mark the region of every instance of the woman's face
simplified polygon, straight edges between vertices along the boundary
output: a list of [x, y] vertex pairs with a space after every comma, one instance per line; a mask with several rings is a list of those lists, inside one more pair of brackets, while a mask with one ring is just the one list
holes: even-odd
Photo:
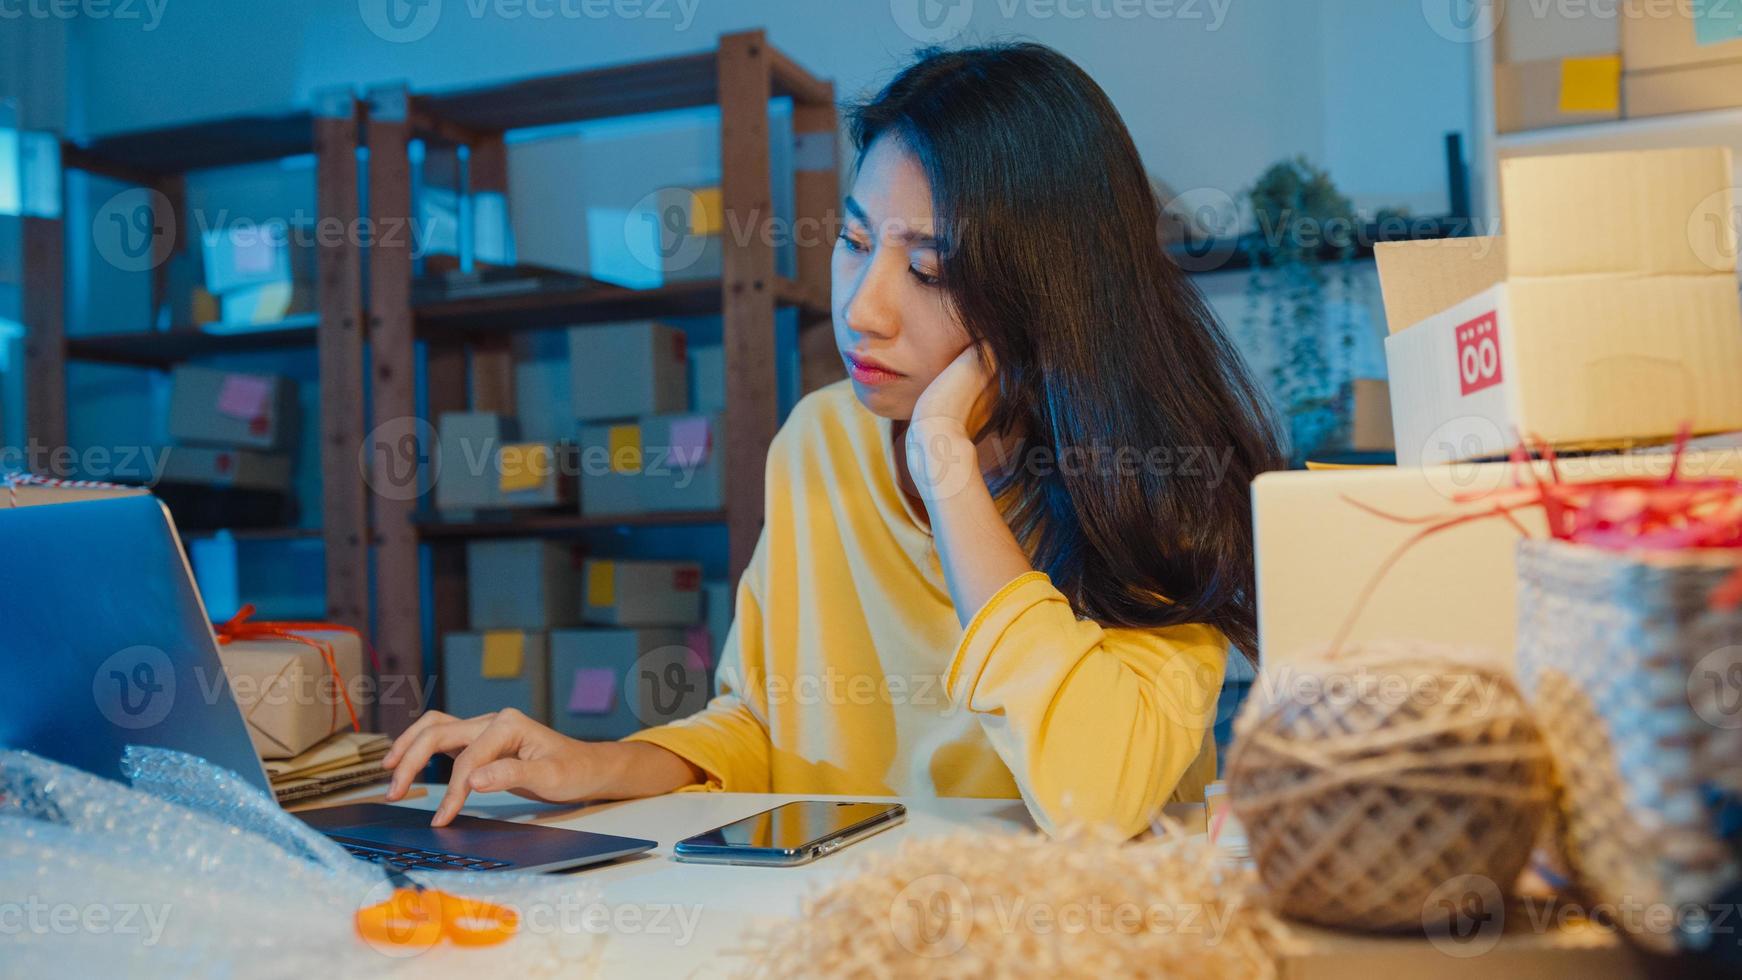
[[845, 206], [845, 222], [832, 257], [832, 305], [835, 339], [860, 402], [876, 415], [897, 420], [910, 419], [916, 402], [929, 383], [969, 345], [969, 337], [954, 315], [938, 281], [939, 265], [929, 182], [921, 164], [899, 140], [886, 136], [875, 139], [865, 154]]

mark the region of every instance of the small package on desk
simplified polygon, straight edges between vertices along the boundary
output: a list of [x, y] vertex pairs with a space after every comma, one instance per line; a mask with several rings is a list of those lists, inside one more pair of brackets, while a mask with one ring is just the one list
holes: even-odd
[[549, 721], [548, 654], [547, 634], [535, 630], [489, 630], [478, 632], [453, 632], [443, 637], [443, 675], [440, 682], [447, 713], [466, 718], [512, 707], [541, 722]]
[[724, 507], [724, 444], [720, 427], [721, 415], [654, 415], [638, 421], [581, 426], [579, 440], [581, 513], [587, 516], [618, 516], [650, 513], [712, 511]]
[[551, 632], [550, 650], [553, 727], [571, 737], [598, 740], [620, 738], [642, 728], [662, 724], [693, 713], [707, 703], [709, 681], [704, 655], [693, 647], [691, 631], [672, 629], [582, 629]]
[[696, 562], [634, 561], [587, 558], [584, 564], [583, 618], [590, 623], [619, 626], [692, 626], [702, 622], [701, 596], [701, 566]]
[[178, 365], [172, 373], [168, 433], [175, 442], [183, 444], [241, 448], [268, 451], [288, 450], [296, 444], [300, 415], [297, 385], [290, 379], [268, 375], [226, 371], [191, 365]]
[[686, 336], [682, 330], [656, 321], [633, 322], [576, 327], [569, 330], [572, 414], [577, 420], [623, 419], [652, 414], [681, 412], [688, 409], [688, 368]]
[[1507, 455], [1522, 432], [1556, 447], [1593, 450], [1670, 438], [1686, 424], [1697, 434], [1742, 428], [1742, 311], [1738, 308], [1730, 151], [1718, 148], [1519, 158], [1502, 162], [1505, 237], [1381, 244], [1377, 256], [1390, 332], [1385, 342], [1398, 461], [1403, 466]]
[[144, 488], [86, 481], [69, 481], [36, 476], [16, 471], [0, 471], [0, 508], [18, 507], [77, 502], [127, 496], [134, 496], [150, 492]]
[[516, 420], [491, 412], [446, 412], [438, 418], [438, 434], [440, 469], [434, 486], [437, 510], [450, 513], [504, 507], [499, 457], [503, 446], [518, 443], [519, 430]]
[[342, 730], [355, 730], [361, 720], [358, 681], [365, 673], [365, 656], [361, 638], [356, 632], [336, 627], [329, 629], [298, 628], [303, 624], [244, 623], [240, 632], [232, 625], [246, 619], [246, 614], [218, 628], [221, 663], [254, 745], [263, 759], [289, 759]]
[[536, 538], [509, 538], [467, 542], [467, 572], [470, 626], [474, 630], [515, 629], [542, 630], [580, 623], [580, 584], [577, 574], [575, 551], [572, 547]]
[[392, 740], [383, 734], [342, 730], [292, 758], [266, 761], [264, 765], [275, 796], [280, 804], [289, 804], [389, 779], [392, 773], [378, 764], [390, 749]]

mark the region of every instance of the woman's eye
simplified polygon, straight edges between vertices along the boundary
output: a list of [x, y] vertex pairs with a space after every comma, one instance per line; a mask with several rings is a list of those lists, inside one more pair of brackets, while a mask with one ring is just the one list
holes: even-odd
[[910, 270], [915, 279], [925, 286], [935, 286], [939, 284], [940, 280], [938, 276], [923, 269], [918, 267], [910, 267]]
[[838, 236], [839, 240], [846, 245], [849, 250], [858, 253], [862, 253], [869, 250], [868, 244], [860, 240], [853, 235], [851, 231], [844, 229]]

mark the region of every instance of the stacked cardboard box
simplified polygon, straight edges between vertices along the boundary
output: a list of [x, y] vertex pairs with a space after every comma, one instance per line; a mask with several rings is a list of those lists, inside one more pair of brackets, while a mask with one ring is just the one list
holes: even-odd
[[1492, 11], [1500, 19], [1494, 39], [1496, 122], [1501, 133], [1620, 118], [1622, 113], [1621, 90], [1621, 27], [1613, 8], [1606, 17], [1593, 5], [1572, 6], [1513, 0]]
[[565, 734], [582, 739], [615, 739], [645, 727], [663, 724], [693, 713], [707, 703], [709, 680], [705, 655], [694, 648], [696, 634], [684, 630], [664, 628], [559, 630], [549, 635], [553, 726]]
[[441, 464], [435, 478], [436, 506], [446, 517], [468, 519], [481, 510], [550, 508], [573, 504], [576, 486], [572, 444], [564, 442], [531, 442], [520, 440], [517, 420], [490, 412], [449, 412], [438, 418], [438, 458]]
[[1504, 237], [1379, 245], [1377, 256], [1391, 336], [1386, 341], [1398, 462], [1405, 465], [1505, 456], [1522, 434], [1564, 448], [1595, 449], [1662, 440], [1688, 425], [1695, 434], [1742, 429], [1742, 318], [1736, 290], [1737, 235], [1732, 223], [1731, 160], [1727, 148], [1519, 158], [1502, 163]]
[[[713, 411], [692, 411], [688, 388], [690, 364], [682, 331], [652, 321], [577, 328], [570, 332], [572, 408], [580, 425], [578, 439], [581, 511], [586, 516], [621, 516], [662, 512], [719, 510], [723, 505], [724, 439], [720, 437], [723, 405], [710, 405]], [[723, 402], [723, 359], [708, 354], [699, 361], [708, 374], [698, 379], [698, 393], [712, 403]]]
[[1626, 112], [1632, 118], [1742, 106], [1742, 3], [1737, 0], [1627, 0], [1622, 21], [1621, 39], [1625, 76]]
[[312, 313], [315, 308], [315, 250], [312, 229], [294, 227], [281, 220], [206, 230], [202, 236], [205, 291], [216, 298], [221, 321], [227, 325], [257, 325], [278, 322], [297, 315]]
[[1502, 133], [1597, 121], [1653, 116], [1742, 106], [1742, 0], [1614, 0], [1574, 4], [1511, 0], [1493, 9], [1498, 21], [1494, 42], [1496, 123]]
[[298, 389], [292, 380], [280, 377], [181, 365], [172, 373], [168, 431], [174, 444], [169, 450], [155, 492], [169, 504], [183, 530], [270, 526], [293, 523], [297, 515], [291, 491], [293, 468], [290, 454], [301, 425]]

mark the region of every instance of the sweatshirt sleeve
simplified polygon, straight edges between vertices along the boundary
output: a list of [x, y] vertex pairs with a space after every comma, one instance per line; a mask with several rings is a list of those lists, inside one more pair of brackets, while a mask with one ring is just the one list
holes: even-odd
[[994, 748], [1014, 775], [1028, 809], [1042, 827], [1052, 833], [1074, 824], [1106, 825], [1129, 837], [1145, 829], [1188, 776], [1202, 780], [1201, 753], [1214, 719], [1229, 643], [1220, 631], [1204, 624], [1153, 629], [1106, 628], [1077, 618], [1068, 601], [1042, 572], [1030, 572], [1011, 581], [984, 605], [967, 627], [945, 676], [951, 701], [975, 713]]
[[690, 790], [766, 793], [770, 791], [770, 738], [768, 728], [761, 606], [753, 582], [763, 550], [760, 546], [738, 587], [733, 624], [723, 647], [716, 677], [716, 695], [702, 711], [665, 725], [642, 730], [626, 737], [624, 741], [645, 741], [665, 748], [704, 770], [707, 782], [684, 788]]

